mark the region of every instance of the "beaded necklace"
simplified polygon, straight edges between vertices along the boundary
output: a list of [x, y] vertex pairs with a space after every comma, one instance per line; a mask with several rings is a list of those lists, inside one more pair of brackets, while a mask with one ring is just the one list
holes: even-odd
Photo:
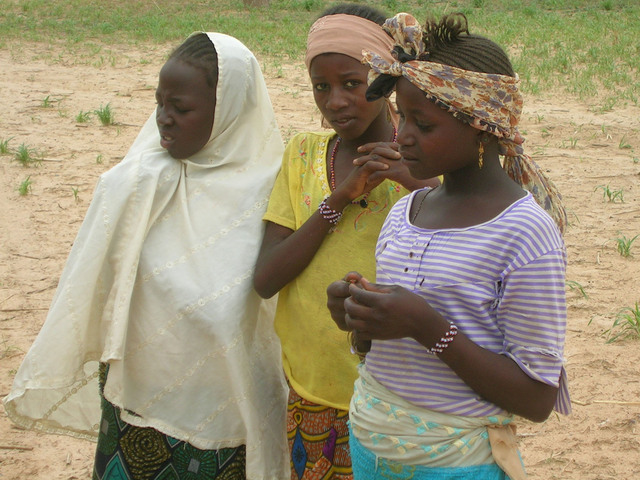
[[[335, 172], [334, 168], [336, 155], [340, 144], [342, 139], [338, 136], [334, 145], [330, 158], [329, 166], [330, 186], [332, 191], [335, 191], [336, 187], [335, 178]], [[368, 204], [367, 198], [370, 192], [366, 192], [359, 201], [357, 200], [351, 201], [351, 204], [359, 204], [362, 208], [366, 208]], [[392, 142], [395, 142], [397, 138], [397, 130], [395, 126], [393, 128], [393, 133]]]

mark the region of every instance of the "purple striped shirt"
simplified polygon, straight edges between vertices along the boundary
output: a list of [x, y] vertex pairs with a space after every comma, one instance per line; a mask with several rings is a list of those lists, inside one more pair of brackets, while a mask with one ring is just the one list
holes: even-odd
[[[565, 283], [566, 253], [562, 238], [553, 221], [536, 203], [530, 194], [517, 201], [495, 218], [485, 223], [467, 228], [434, 230], [416, 227], [409, 222], [409, 208], [416, 192], [400, 200], [391, 210], [381, 231], [376, 249], [377, 283], [400, 285], [422, 296], [442, 315], [483, 348], [507, 356], [516, 362], [525, 373], [534, 379], [560, 388], [555, 408], [560, 413], [568, 414], [571, 410], [563, 359], [566, 322]], [[482, 399], [436, 356], [428, 354], [426, 348], [410, 337], [386, 341], [374, 341], [366, 360], [367, 368], [379, 382], [406, 400], [419, 406], [446, 413], [476, 417], [508, 413], [496, 405]]]

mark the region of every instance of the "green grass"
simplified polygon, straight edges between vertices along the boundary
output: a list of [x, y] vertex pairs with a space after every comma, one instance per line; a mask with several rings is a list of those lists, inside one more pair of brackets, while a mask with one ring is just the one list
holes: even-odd
[[633, 256], [631, 252], [631, 247], [634, 242], [640, 235], [640, 234], [628, 239], [624, 234], [620, 236], [615, 239], [616, 243], [616, 247], [619, 254], [623, 257], [627, 258]]
[[[411, 12], [422, 22], [430, 12], [438, 16], [444, 12], [461, 11], [468, 16], [473, 33], [485, 34], [507, 48], [522, 80], [525, 92], [537, 94], [551, 88], [578, 97], [603, 112], [621, 105], [638, 105], [640, 97], [640, 3], [636, 0], [479, 0], [438, 1], [355, 0], [377, 7], [389, 15], [402, 11]], [[323, 9], [337, 2], [324, 0], [272, 0], [267, 8], [246, 8], [241, 0], [216, 0], [214, 9], [211, 2], [196, 2], [157, 0], [143, 2], [82, 0], [53, 1], [45, 0], [0, 0], [0, 48], [26, 41], [47, 43], [56, 42], [63, 47], [62, 61], [83, 61], [98, 67], [106, 62], [113, 64], [118, 58], [109, 49], [108, 45], [154, 44], [176, 46], [190, 33], [197, 30], [218, 31], [236, 36], [257, 53], [287, 59], [302, 60], [309, 25]]]
[[638, 339], [640, 338], [640, 305], [637, 301], [633, 307], [625, 307], [618, 312], [616, 318], [613, 323], [611, 328], [604, 332], [608, 335], [607, 343], [611, 343], [619, 339], [627, 338]]
[[0, 154], [4, 155], [10, 153], [9, 143], [13, 137], [11, 137], [7, 139], [0, 139]]
[[81, 110], [75, 117], [76, 124], [77, 123], [84, 123], [88, 122], [91, 116], [91, 112], [86, 112]]
[[26, 196], [27, 194], [31, 192], [31, 188], [32, 182], [29, 175], [28, 177], [27, 175], [26, 179], [21, 182], [17, 189], [19, 194], [22, 196]]
[[15, 160], [19, 162], [22, 166], [27, 167], [34, 165], [39, 165], [41, 162], [35, 149], [26, 145], [23, 143], [15, 150]]
[[594, 191], [601, 190], [603, 191], [603, 200], [608, 200], [608, 202], [615, 203], [617, 200], [624, 204], [624, 191], [622, 188], [617, 190], [612, 189], [609, 185], [598, 185]]
[[97, 109], [94, 112], [100, 121], [103, 126], [109, 126], [114, 124], [114, 113], [108, 102], [106, 105], [102, 105]]

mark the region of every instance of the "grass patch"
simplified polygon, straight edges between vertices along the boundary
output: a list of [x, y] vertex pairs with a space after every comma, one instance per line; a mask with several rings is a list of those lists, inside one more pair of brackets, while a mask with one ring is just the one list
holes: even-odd
[[91, 117], [91, 112], [86, 112], [81, 110], [75, 117], [76, 124], [77, 123], [85, 123], [89, 121]]
[[609, 185], [600, 185], [595, 188], [595, 190], [593, 191], [602, 190], [603, 194], [603, 200], [607, 200], [609, 202], [614, 203], [618, 201], [624, 204], [624, 192], [622, 188], [617, 190], [612, 189]]
[[4, 155], [10, 153], [9, 143], [13, 137], [6, 139], [0, 139], [0, 154]]
[[35, 149], [26, 145], [23, 143], [16, 149], [14, 158], [24, 167], [28, 167], [32, 165], [39, 165], [41, 162]]
[[22, 196], [25, 196], [31, 192], [31, 188], [32, 182], [29, 175], [28, 177], [27, 175], [26, 179], [21, 182], [17, 189], [19, 194]]
[[616, 247], [619, 254], [623, 257], [627, 258], [633, 256], [631, 252], [631, 247], [634, 242], [640, 235], [640, 234], [628, 239], [624, 234], [620, 236], [615, 239], [616, 243]]
[[94, 112], [103, 126], [107, 126], [114, 125], [114, 113], [108, 102], [105, 106], [102, 105], [97, 109]]
[[619, 339], [629, 338], [636, 339], [640, 339], [640, 305], [637, 301], [633, 307], [626, 307], [618, 312], [611, 328], [604, 332], [608, 335], [607, 343], [611, 343]]
[[[420, 0], [355, 0], [378, 8], [388, 15], [403, 11], [411, 12], [422, 22], [429, 12], [437, 16], [445, 12], [461, 11], [469, 17], [472, 33], [485, 34], [508, 49], [526, 92], [536, 94], [552, 89], [563, 91], [595, 105], [599, 111], [606, 111], [620, 105], [638, 105], [640, 97], [640, 3], [635, 0], [461, 0], [424, 2]], [[78, 51], [93, 58], [91, 64], [113, 63], [117, 60], [102, 49], [106, 45], [147, 43], [177, 45], [191, 32], [202, 30], [223, 32], [237, 37], [256, 53], [299, 61], [303, 59], [308, 28], [320, 12], [336, 2], [332, 0], [271, 0], [269, 7], [246, 7], [241, 0], [216, 0], [214, 8], [207, 2], [157, 0], [150, 2], [71, 0], [56, 2], [41, 0], [0, 0], [0, 24], [3, 33], [0, 48], [10, 42], [29, 41], [47, 43], [55, 38], [67, 48], [67, 57], [76, 60]]]

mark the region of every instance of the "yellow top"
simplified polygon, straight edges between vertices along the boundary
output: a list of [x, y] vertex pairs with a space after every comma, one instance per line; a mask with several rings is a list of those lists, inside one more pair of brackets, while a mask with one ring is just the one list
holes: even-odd
[[[341, 409], [348, 410], [357, 373], [358, 356], [351, 354], [345, 331], [338, 330], [326, 306], [326, 288], [332, 282], [343, 277], [348, 271], [358, 271], [371, 281], [375, 279], [375, 247], [380, 229], [392, 205], [409, 191], [397, 183], [385, 180], [368, 195], [366, 209], [355, 203], [345, 208], [341, 221], [327, 236], [308, 267], [296, 278], [280, 291], [276, 313], [275, 326], [282, 343], [284, 370], [292, 386], [300, 396], [315, 403]], [[292, 138], [285, 151], [281, 170], [276, 180], [264, 219], [294, 230], [298, 229], [317, 209], [320, 202], [330, 194], [327, 170], [327, 145], [336, 132], [323, 133], [301, 133]]]

